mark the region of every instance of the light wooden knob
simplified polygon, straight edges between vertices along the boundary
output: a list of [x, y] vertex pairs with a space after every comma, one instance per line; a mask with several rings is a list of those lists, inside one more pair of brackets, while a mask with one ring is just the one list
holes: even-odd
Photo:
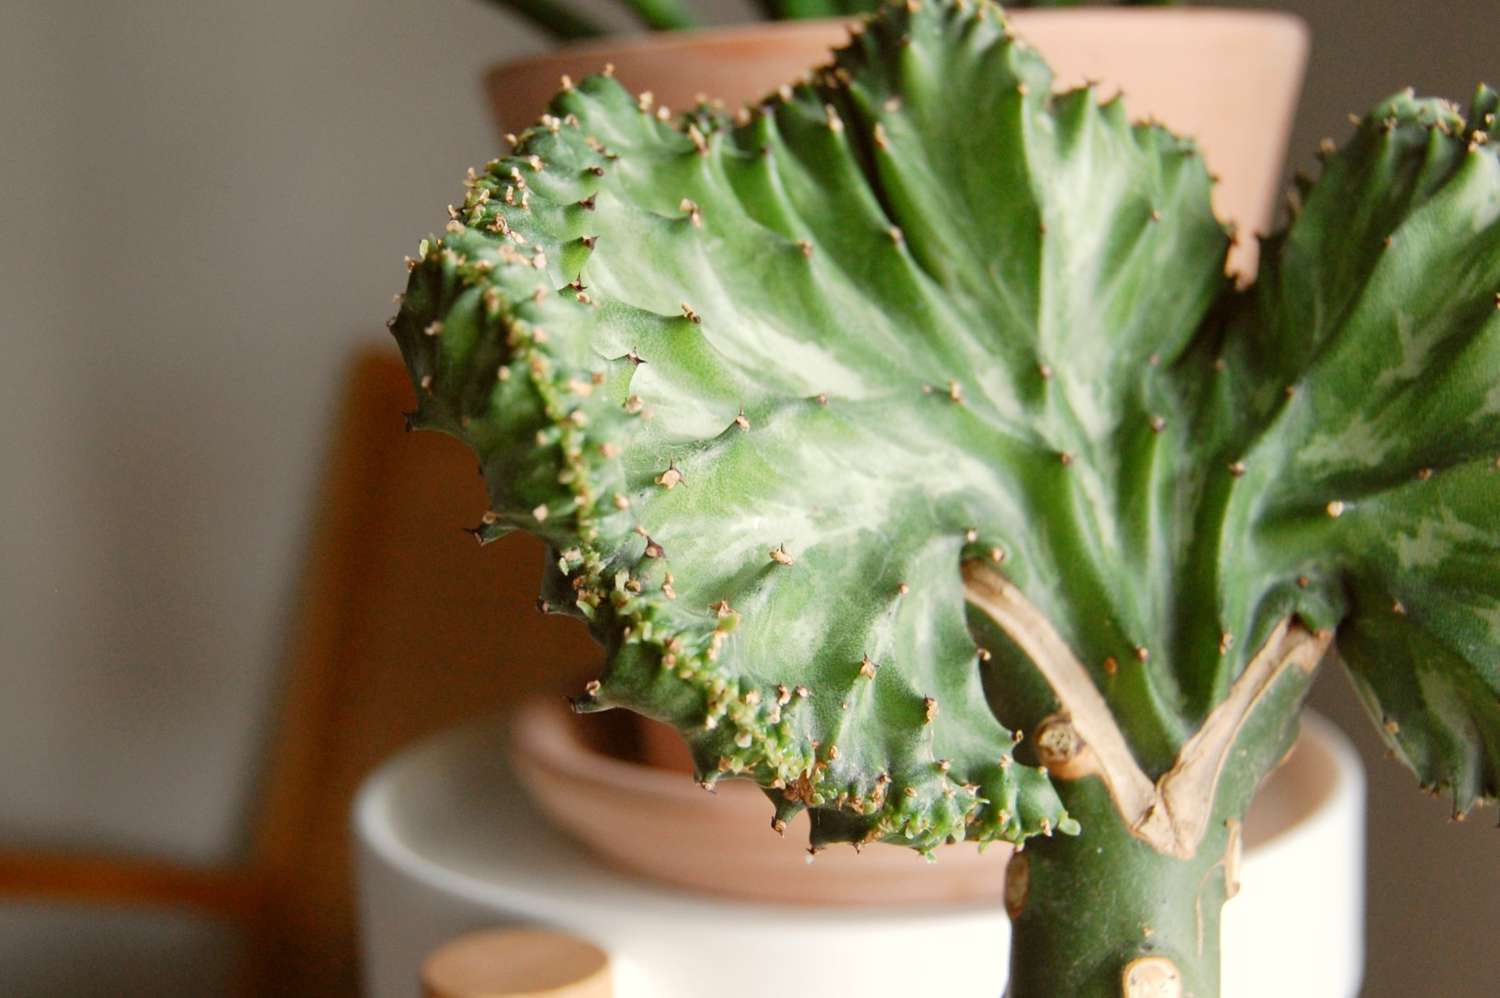
[[425, 998], [613, 998], [614, 991], [608, 954], [593, 944], [573, 936], [551, 931], [504, 929], [489, 929], [467, 934], [446, 943], [428, 956], [421, 971]]

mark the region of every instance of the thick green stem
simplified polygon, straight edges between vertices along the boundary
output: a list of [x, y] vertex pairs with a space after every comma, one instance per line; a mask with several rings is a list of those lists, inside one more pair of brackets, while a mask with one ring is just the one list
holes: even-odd
[[[1091, 779], [1067, 787], [1064, 801], [1086, 830], [1078, 837], [1058, 836], [1033, 843], [1013, 860], [1007, 899], [1014, 920], [1009, 998], [1067, 995], [1079, 998], [1136, 998], [1178, 995], [1212, 998], [1218, 994], [1220, 908], [1233, 889], [1228, 879], [1235, 876], [1238, 826], [1219, 819], [1206, 833], [1195, 856], [1185, 861], [1162, 854], [1128, 831], [1101, 783]], [[1176, 977], [1178, 990], [1129, 990], [1125, 977], [1132, 971], [1143, 987], [1149, 973]]]
[[[1171, 849], [1141, 832], [1146, 822], [1138, 815], [1131, 826], [1105, 782], [1094, 773], [1073, 779], [1054, 767], [1064, 804], [1084, 829], [1078, 837], [1059, 836], [1038, 841], [1017, 857], [1007, 894], [1013, 925], [1010, 998], [1063, 995], [1079, 998], [1215, 998], [1219, 992], [1219, 922], [1222, 903], [1237, 890], [1241, 820], [1259, 784], [1290, 749], [1296, 730], [1296, 717], [1315, 670], [1295, 666], [1277, 670], [1241, 718], [1203, 798], [1177, 797], [1163, 791], [1154, 807], [1173, 811], [1173, 826], [1193, 809], [1203, 808], [1202, 832], [1191, 849]], [[1327, 642], [1294, 645], [1292, 655], [1316, 662]], [[1157, 781], [1159, 790], [1171, 785], [1170, 773]], [[1204, 731], [1216, 724], [1212, 716], [1204, 723]], [[1046, 743], [1045, 723], [1037, 739]]]
[[1039, 839], [1012, 861], [1006, 899], [1013, 923], [1010, 998], [1065, 995], [1081, 998], [1214, 998], [1219, 992], [1219, 922], [1222, 905], [1237, 889], [1241, 820], [1260, 782], [1285, 755], [1296, 732], [1296, 716], [1332, 635], [1308, 631], [1290, 620], [1280, 623], [1197, 729], [1182, 742], [1170, 770], [1150, 775], [1141, 769], [1111, 705], [1051, 623], [1008, 580], [981, 563], [965, 564], [966, 595], [982, 615], [975, 634], [1003, 657], [985, 692], [1000, 718], [1013, 729], [1033, 732], [1017, 758], [1030, 754], [1054, 776], [1066, 811], [1082, 825], [1082, 835]]

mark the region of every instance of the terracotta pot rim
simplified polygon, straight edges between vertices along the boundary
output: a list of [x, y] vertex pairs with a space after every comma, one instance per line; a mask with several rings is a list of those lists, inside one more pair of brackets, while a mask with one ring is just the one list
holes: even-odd
[[592, 787], [607, 787], [614, 791], [623, 789], [630, 793], [697, 802], [705, 791], [684, 774], [631, 761], [597, 750], [582, 737], [571, 711], [551, 698], [529, 700], [518, 707], [513, 717], [509, 747], [511, 762], [518, 768], [540, 769]]
[[[531, 70], [542, 71], [562, 58], [575, 63], [590, 58], [603, 65], [611, 56], [648, 50], [662, 53], [723, 43], [756, 40], [772, 42], [785, 36], [827, 33], [833, 26], [858, 23], [859, 17], [785, 21], [764, 21], [663, 32], [640, 32], [564, 44], [545, 51], [496, 63], [485, 73], [486, 86], [492, 88], [500, 78]], [[1311, 32], [1304, 18], [1286, 11], [1227, 7], [1150, 8], [1086, 7], [1061, 9], [1025, 9], [1007, 12], [1006, 17], [1023, 27], [1027, 24], [1075, 20], [1095, 22], [1155, 20], [1189, 22], [1199, 25], [1221, 23], [1253, 24], [1271, 30], [1283, 30], [1307, 40]]]
[[[514, 713], [507, 747], [512, 765], [519, 771], [543, 771], [566, 782], [584, 785], [617, 794], [621, 791], [644, 804], [651, 799], [700, 804], [705, 791], [685, 774], [619, 758], [592, 747], [580, 734], [574, 716], [563, 705], [550, 698], [526, 701]], [[1340, 791], [1335, 753], [1321, 738], [1301, 739], [1298, 751], [1317, 757], [1316, 777], [1285, 821], [1257, 835], [1253, 844], [1259, 850], [1292, 835], [1313, 816], [1319, 813]], [[729, 786], [750, 790], [755, 787], [749, 780], [735, 779]]]
[[771, 807], [760, 790], [749, 780], [726, 781], [714, 797], [702, 791], [688, 774], [614, 757], [591, 744], [579, 723], [556, 700], [526, 703], [511, 719], [507, 741], [511, 767], [542, 813], [598, 861], [624, 873], [695, 894], [798, 909], [810, 906], [858, 910], [895, 905], [960, 909], [999, 904], [1009, 846], [982, 852], [974, 843], [942, 847], [942, 863], [930, 867], [909, 850], [883, 844], [863, 851], [834, 850], [811, 867], [806, 866], [807, 823], [795, 820], [782, 839], [767, 828]]

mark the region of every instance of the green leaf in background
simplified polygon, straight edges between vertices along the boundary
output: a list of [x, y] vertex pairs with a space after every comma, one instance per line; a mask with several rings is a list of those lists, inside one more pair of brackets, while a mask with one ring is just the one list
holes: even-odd
[[[510, 11], [556, 40], [565, 41], [602, 36], [608, 33], [603, 27], [555, 0], [487, 0], [493, 5]], [[840, 17], [874, 12], [884, 0], [754, 0], [756, 7], [766, 20], [793, 20]], [[680, 0], [619, 0], [642, 26], [657, 31], [693, 29], [698, 23], [688, 6]], [[1008, 5], [1012, 7], [1071, 7], [1085, 5], [1078, 0], [1031, 0]], [[1125, 6], [1164, 6], [1177, 4], [1183, 0], [1119, 0]]]

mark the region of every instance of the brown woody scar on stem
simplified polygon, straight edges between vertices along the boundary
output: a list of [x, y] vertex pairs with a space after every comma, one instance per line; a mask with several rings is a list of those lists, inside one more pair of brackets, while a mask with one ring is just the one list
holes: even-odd
[[1240, 873], [1243, 849], [1243, 833], [1241, 821], [1230, 817], [1226, 822], [1227, 836], [1224, 856], [1222, 861], [1224, 876], [1226, 899], [1235, 897], [1240, 891]]
[[1097, 775], [1099, 771], [1097, 760], [1091, 748], [1079, 734], [1067, 714], [1055, 714], [1041, 722], [1033, 738], [1039, 760], [1049, 773], [1060, 779], [1075, 780], [1091, 775]]
[[1126, 965], [1122, 972], [1121, 991], [1123, 998], [1180, 998], [1183, 994], [1183, 984], [1180, 972], [1172, 961], [1164, 956], [1149, 955], [1136, 958]]
[[1004, 889], [1004, 903], [1009, 918], [1013, 921], [1020, 917], [1024, 909], [1029, 893], [1029, 875], [1030, 857], [1019, 853], [1018, 849], [1017, 854], [1012, 856], [1007, 865]]
[[1038, 744], [1045, 765], [1049, 751], [1058, 765], [1100, 777], [1131, 833], [1161, 853], [1183, 859], [1192, 858], [1204, 836], [1222, 768], [1248, 716], [1289, 667], [1310, 673], [1321, 660], [1332, 639], [1331, 632], [1313, 633], [1284, 619], [1198, 730], [1182, 747], [1172, 768], [1154, 783], [1142, 772], [1108, 706], [1087, 671], [1049, 621], [1014, 585], [983, 561], [967, 561], [963, 567], [967, 599], [987, 614], [1034, 663], [1061, 703], [1063, 712], [1045, 721], [1038, 738], [1052, 725], [1051, 748]]

